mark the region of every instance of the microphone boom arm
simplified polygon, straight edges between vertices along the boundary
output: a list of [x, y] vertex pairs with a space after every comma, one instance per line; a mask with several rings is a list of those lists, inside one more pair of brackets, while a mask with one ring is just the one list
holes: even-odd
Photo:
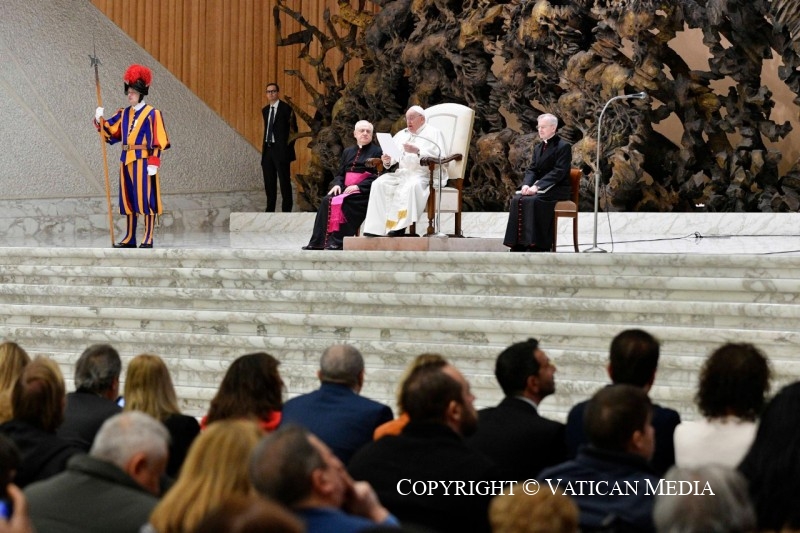
[[598, 217], [599, 203], [599, 186], [601, 178], [600, 160], [601, 146], [601, 130], [603, 117], [606, 110], [612, 102], [624, 99], [643, 99], [647, 98], [647, 92], [643, 92], [626, 95], [618, 95], [608, 100], [602, 109], [598, 120], [596, 150], [595, 174], [594, 186], [595, 190], [594, 199], [594, 218], [593, 241], [593, 246], [583, 252], [599, 252], [603, 253], [607, 251], [598, 247], [597, 242]]

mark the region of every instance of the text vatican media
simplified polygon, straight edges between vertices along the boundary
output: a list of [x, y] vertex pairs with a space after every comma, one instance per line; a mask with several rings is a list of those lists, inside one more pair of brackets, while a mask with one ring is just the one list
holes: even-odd
[[697, 481], [674, 481], [660, 480], [655, 485], [650, 480], [638, 481], [580, 481], [576, 480], [548, 479], [546, 481], [550, 490], [554, 492], [559, 489], [569, 496], [625, 496], [642, 494], [649, 495], [714, 495], [709, 482], [701, 483]]

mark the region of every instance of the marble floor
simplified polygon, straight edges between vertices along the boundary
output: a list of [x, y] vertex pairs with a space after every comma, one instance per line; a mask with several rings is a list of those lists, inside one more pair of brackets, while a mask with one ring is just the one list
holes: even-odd
[[[800, 236], [714, 236], [656, 237], [644, 236], [628, 236], [616, 242], [598, 240], [597, 246], [609, 253], [644, 253], [657, 254], [666, 253], [689, 254], [743, 254], [800, 256]], [[222, 230], [204, 232], [184, 232], [180, 234], [164, 234], [157, 237], [156, 248], [187, 248], [200, 249], [229, 248], [279, 250], [296, 250], [307, 243], [308, 234], [293, 233], [285, 234], [232, 233]], [[4, 247], [41, 247], [45, 246], [62, 247], [103, 248], [111, 246], [109, 235], [88, 235], [68, 238], [48, 236], [28, 236], [2, 240]], [[571, 243], [559, 245], [559, 252], [575, 253]], [[579, 242], [581, 252], [593, 247], [593, 241]]]
[[[743, 254], [800, 256], [800, 216], [795, 214], [766, 215], [769, 219], [760, 214], [730, 214], [709, 223], [707, 218], [692, 221], [683, 216], [680, 223], [663, 223], [664, 214], [618, 214], [612, 239], [610, 228], [601, 226], [597, 239], [597, 247], [609, 253], [684, 254]], [[307, 243], [313, 223], [313, 213], [270, 214], [260, 213], [232, 213], [229, 226], [215, 226], [204, 229], [177, 230], [173, 228], [158, 228], [155, 243], [157, 248], [178, 248], [211, 249], [220, 248], [282, 250], [298, 250]], [[110, 247], [110, 236], [99, 231], [58, 234], [50, 232], [39, 232], [23, 235], [6, 234], [2, 239], [0, 246], [11, 247], [66, 247], [99, 248]], [[469, 217], [465, 218], [464, 232], [467, 238], [502, 238], [503, 213], [484, 213], [475, 215], [471, 224]], [[586, 223], [579, 234], [579, 250], [583, 252], [593, 247], [594, 237], [587, 217]], [[569, 227], [562, 223], [558, 252], [574, 253]], [[758, 217], [759, 224], [752, 224], [753, 217]], [[118, 240], [123, 234], [117, 230], [115, 235]], [[791, 234], [793, 227], [798, 228], [795, 235]]]

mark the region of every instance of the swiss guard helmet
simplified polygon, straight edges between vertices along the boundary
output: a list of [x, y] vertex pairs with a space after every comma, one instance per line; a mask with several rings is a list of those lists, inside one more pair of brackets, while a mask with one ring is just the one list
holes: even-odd
[[150, 69], [144, 66], [136, 64], [132, 64], [126, 71], [123, 78], [124, 80], [124, 90], [127, 95], [128, 88], [132, 88], [142, 95], [147, 95], [152, 79], [152, 73]]

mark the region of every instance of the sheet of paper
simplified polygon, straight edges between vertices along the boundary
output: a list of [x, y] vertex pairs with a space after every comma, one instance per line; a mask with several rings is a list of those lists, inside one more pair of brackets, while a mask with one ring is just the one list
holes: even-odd
[[387, 133], [377, 133], [377, 138], [384, 154], [388, 155], [395, 161], [399, 161], [402, 157], [402, 151], [394, 142], [391, 134]]

